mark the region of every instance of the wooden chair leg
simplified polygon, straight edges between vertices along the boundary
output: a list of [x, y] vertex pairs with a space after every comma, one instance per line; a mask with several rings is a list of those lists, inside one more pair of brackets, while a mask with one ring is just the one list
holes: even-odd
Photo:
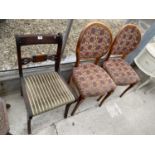
[[21, 96], [23, 96], [23, 92], [21, 87], [20, 94], [21, 92]]
[[99, 96], [101, 97], [97, 98], [97, 101], [101, 101], [99, 100], [104, 96]]
[[6, 109], [8, 109], [12, 106], [10, 104], [6, 104]]
[[72, 79], [72, 75], [71, 74], [67, 82], [69, 84], [70, 84]]
[[111, 91], [107, 93], [107, 94], [102, 100], [99, 105], [99, 107], [101, 107], [103, 103], [113, 92], [114, 91]]
[[130, 89], [136, 84], [130, 84], [132, 85], [128, 85], [130, 86], [128, 87], [124, 90], [120, 96], [121, 97]]
[[67, 104], [65, 108], [64, 118], [67, 118], [69, 109], [71, 105], [72, 104]]
[[73, 116], [81, 103], [82, 103], [82, 100], [85, 99], [81, 96], [80, 96], [77, 102], [77, 103], [74, 108], [71, 114], [71, 116]]
[[133, 61], [131, 64], [132, 67], [135, 67], [136, 65], [137, 64]]
[[28, 134], [31, 134], [31, 123], [32, 117], [29, 117], [28, 120], [27, 124], [28, 122], [27, 126], [28, 124]]

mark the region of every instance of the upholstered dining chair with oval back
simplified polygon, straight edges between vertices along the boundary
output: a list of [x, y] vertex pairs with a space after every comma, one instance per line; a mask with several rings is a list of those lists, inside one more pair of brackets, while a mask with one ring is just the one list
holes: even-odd
[[[111, 32], [108, 27], [103, 24], [104, 23], [97, 22], [94, 22], [90, 23], [84, 28], [80, 34], [77, 44], [76, 51], [76, 63], [72, 74], [71, 79], [73, 83], [76, 87], [79, 93], [80, 94], [77, 102], [71, 114], [73, 116], [75, 112], [83, 100], [87, 97], [103, 95], [105, 95], [105, 99], [113, 92], [116, 87], [115, 83], [113, 81], [109, 75], [99, 66], [97, 65], [101, 57], [107, 54], [111, 46], [112, 40], [112, 36]], [[93, 63], [81, 63], [80, 64], [81, 60], [92, 60], [95, 62]]]
[[124, 60], [128, 54], [132, 52], [136, 49], [139, 44], [141, 39], [141, 35], [140, 31], [137, 26], [132, 24], [127, 24], [129, 25], [125, 25], [116, 36], [111, 47], [111, 49], [105, 61], [104, 62], [103, 67], [108, 73], [111, 77], [117, 86], [118, 85], [122, 86], [129, 85], [129, 87], [119, 96], [121, 97], [123, 96], [125, 92], [126, 92], [136, 84], [140, 79], [136, 72], [135, 72], [129, 64]]

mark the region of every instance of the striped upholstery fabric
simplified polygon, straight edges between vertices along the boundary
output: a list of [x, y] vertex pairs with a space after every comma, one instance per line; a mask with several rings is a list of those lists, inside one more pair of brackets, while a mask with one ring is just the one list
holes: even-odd
[[58, 74], [59, 73], [53, 72], [49, 72], [51, 73], [47, 73], [37, 74], [25, 77], [24, 79], [26, 90], [27, 96], [30, 104], [30, 108], [33, 116], [55, 108], [75, 101], [75, 97], [74, 96], [65, 83]]

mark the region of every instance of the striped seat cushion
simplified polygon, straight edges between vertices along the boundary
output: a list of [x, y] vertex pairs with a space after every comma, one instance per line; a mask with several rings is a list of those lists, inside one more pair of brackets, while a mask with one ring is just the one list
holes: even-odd
[[45, 73], [32, 75], [25, 77], [24, 78], [25, 87], [28, 100], [29, 100], [30, 108], [33, 116], [50, 110], [63, 105], [74, 102], [75, 101], [75, 97], [67, 86], [66, 84], [58, 74], [59, 73], [53, 72], [49, 72], [51, 73]]

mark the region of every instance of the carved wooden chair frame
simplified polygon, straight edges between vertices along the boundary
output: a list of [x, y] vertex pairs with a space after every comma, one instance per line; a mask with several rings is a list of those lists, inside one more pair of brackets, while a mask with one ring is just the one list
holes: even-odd
[[[28, 126], [28, 134], [31, 134], [31, 121], [33, 116], [30, 107], [30, 103], [29, 103], [27, 94], [25, 88], [23, 77], [23, 70], [22, 66], [27, 64], [31, 62], [35, 63], [36, 62], [42, 62], [48, 60], [56, 61], [55, 62], [55, 71], [59, 73], [59, 70], [61, 58], [62, 40], [62, 34], [58, 33], [57, 35], [21, 35], [17, 35], [15, 36], [16, 40], [17, 50], [18, 63], [19, 73], [21, 84], [21, 94], [24, 98], [28, 115], [28, 120], [27, 124]], [[21, 55], [21, 48], [22, 46], [31, 45], [38, 45], [40, 44], [56, 44], [57, 46], [57, 50], [56, 54], [50, 55], [43, 54], [41, 55], [37, 55], [30, 57], [22, 58]], [[67, 103], [66, 106], [65, 110], [64, 117], [67, 118], [68, 111], [70, 106], [72, 103]], [[62, 80], [64, 79], [61, 76]], [[67, 87], [71, 90], [68, 86]], [[74, 100], [73, 104], [75, 102]]]

